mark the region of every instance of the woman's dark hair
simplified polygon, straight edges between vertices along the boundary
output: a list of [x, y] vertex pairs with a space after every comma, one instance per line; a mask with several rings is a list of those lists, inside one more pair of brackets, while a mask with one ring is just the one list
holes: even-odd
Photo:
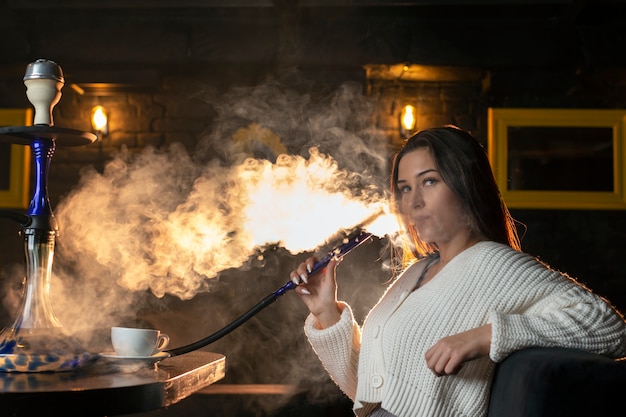
[[[421, 131], [411, 137], [395, 155], [393, 159], [391, 177], [391, 197], [392, 207], [402, 220], [401, 195], [397, 186], [399, 162], [404, 155], [419, 148], [429, 148], [443, 180], [461, 202], [471, 220], [470, 226], [477, 235], [484, 235], [487, 239], [508, 245], [520, 251], [520, 243], [514, 222], [500, 194], [486, 153], [483, 147], [471, 134], [454, 126], [446, 126]], [[420, 240], [416, 231], [412, 226], [405, 224], [415, 246], [413, 255], [419, 258], [437, 250], [433, 246]]]

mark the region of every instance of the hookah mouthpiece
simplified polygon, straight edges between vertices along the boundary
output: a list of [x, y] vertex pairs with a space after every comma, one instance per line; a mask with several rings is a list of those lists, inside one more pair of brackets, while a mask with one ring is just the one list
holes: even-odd
[[[342, 241], [343, 242], [333, 249], [325, 256], [317, 261], [314, 265], [309, 275], [312, 275], [318, 272], [328, 265], [329, 262], [334, 259], [341, 259], [354, 249], [369, 239], [373, 234], [364, 229], [385, 212], [381, 209], [364, 220], [351, 231]], [[290, 289], [295, 288], [297, 285], [290, 281], [285, 286], [278, 290], [279, 291], [283, 288]]]
[[[339, 260], [369, 239], [374, 234], [358, 228], [344, 239], [343, 239], [342, 243], [337, 246], [326, 254], [323, 258], [319, 259], [313, 266], [309, 275], [313, 275], [326, 267], [332, 259]], [[274, 293], [281, 296], [284, 291], [297, 287], [297, 285], [291, 281], [290, 281]]]

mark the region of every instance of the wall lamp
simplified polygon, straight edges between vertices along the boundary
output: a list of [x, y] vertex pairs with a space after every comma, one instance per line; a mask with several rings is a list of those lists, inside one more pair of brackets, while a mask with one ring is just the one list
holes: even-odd
[[412, 135], [415, 130], [416, 126], [416, 121], [417, 117], [416, 112], [416, 108], [410, 104], [404, 106], [400, 115], [400, 131], [401, 135], [404, 139], [408, 139]]
[[106, 110], [103, 106], [95, 106], [91, 112], [91, 121], [92, 127], [97, 134], [99, 139], [101, 139], [108, 135], [108, 118]]

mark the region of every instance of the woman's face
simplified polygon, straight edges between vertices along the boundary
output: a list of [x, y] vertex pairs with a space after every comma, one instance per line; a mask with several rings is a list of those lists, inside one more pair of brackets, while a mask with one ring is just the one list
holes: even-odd
[[469, 233], [469, 220], [458, 198], [446, 184], [437, 168], [429, 148], [419, 148], [404, 155], [399, 161], [397, 186], [401, 195], [401, 206], [403, 214], [414, 227], [423, 241], [437, 244], [440, 248], [456, 239], [464, 237]]

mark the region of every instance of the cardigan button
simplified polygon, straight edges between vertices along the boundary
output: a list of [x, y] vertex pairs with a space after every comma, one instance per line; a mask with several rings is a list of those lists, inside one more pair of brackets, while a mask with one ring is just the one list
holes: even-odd
[[383, 378], [381, 375], [375, 374], [371, 377], [371, 383], [372, 387], [377, 388], [381, 387], [383, 384]]

